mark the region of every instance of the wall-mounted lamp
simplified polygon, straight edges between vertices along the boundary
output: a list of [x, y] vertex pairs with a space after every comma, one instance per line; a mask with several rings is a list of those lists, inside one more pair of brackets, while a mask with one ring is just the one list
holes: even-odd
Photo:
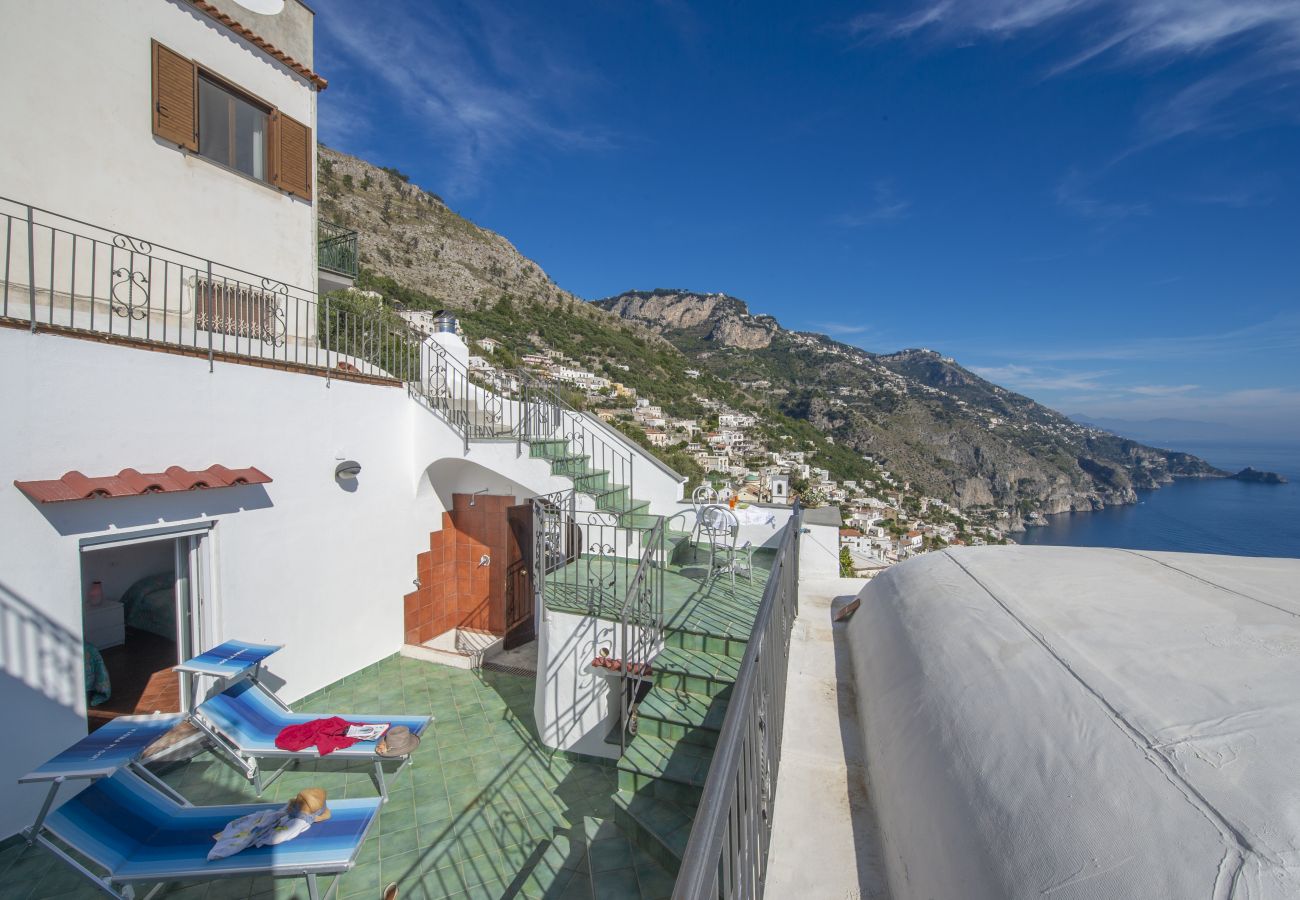
[[337, 465], [335, 471], [335, 478], [339, 481], [352, 481], [356, 479], [362, 468], [359, 462], [352, 460], [346, 460]]
[[469, 506], [473, 508], [476, 504], [476, 499], [478, 495], [487, 493], [490, 489], [488, 486], [480, 490], [472, 492], [470, 496]]

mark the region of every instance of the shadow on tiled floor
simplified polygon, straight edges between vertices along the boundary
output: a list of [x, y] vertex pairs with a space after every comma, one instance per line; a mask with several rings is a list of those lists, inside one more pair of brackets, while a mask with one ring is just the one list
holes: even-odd
[[[394, 656], [350, 676], [294, 705], [299, 712], [429, 714], [436, 717], [411, 763], [390, 784], [390, 798], [359, 855], [357, 867], [342, 877], [339, 898], [378, 898], [385, 883], [398, 881], [403, 900], [436, 900], [440, 898], [593, 898], [593, 869], [601, 898], [670, 897], [673, 877], [637, 848], [613, 825], [616, 773], [612, 765], [553, 752], [538, 743], [532, 717], [533, 680], [499, 672], [459, 670]], [[0, 899], [102, 896], [43, 851], [19, 845], [0, 851]], [[161, 773], [168, 782], [196, 805], [254, 800], [246, 779], [209, 753]], [[368, 769], [325, 761], [286, 772], [262, 799], [284, 801], [306, 786], [321, 786], [332, 796], [375, 796]], [[163, 896], [191, 898], [305, 897], [303, 880], [255, 878], [172, 886]]]

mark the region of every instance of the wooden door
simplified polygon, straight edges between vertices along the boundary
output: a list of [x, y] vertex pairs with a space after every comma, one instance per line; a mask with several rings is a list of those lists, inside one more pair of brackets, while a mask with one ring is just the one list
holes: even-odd
[[506, 601], [504, 649], [508, 650], [532, 641], [536, 636], [533, 584], [533, 512], [531, 502], [507, 508], [508, 535], [507, 540]]

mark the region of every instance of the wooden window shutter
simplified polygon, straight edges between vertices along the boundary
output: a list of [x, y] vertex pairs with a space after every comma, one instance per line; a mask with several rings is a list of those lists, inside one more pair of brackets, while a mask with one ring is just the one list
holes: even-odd
[[152, 41], [152, 127], [154, 135], [192, 151], [197, 151], [197, 71], [194, 62], [174, 52], [156, 41]]
[[312, 196], [312, 132], [309, 127], [276, 110], [271, 115], [272, 182], [285, 191], [302, 198], [310, 200]]

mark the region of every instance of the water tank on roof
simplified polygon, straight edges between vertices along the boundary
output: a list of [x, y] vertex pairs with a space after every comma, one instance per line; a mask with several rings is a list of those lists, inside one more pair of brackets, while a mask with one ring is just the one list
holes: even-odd
[[252, 12], [264, 15], [276, 15], [282, 11], [284, 7], [284, 0], [235, 0], [236, 3]]

